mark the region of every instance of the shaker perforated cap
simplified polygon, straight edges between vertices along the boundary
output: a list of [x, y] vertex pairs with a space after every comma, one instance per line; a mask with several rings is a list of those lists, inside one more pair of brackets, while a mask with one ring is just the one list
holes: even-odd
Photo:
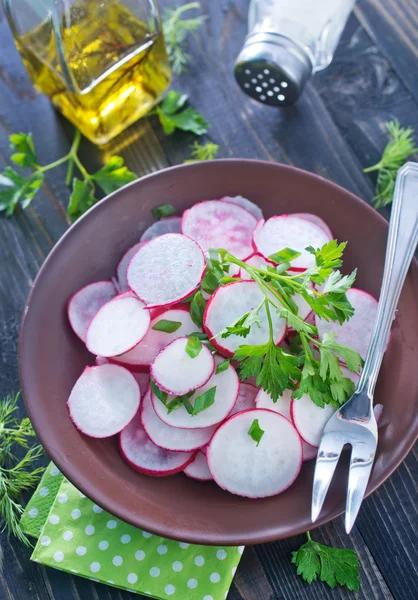
[[245, 93], [264, 104], [278, 107], [293, 105], [298, 99], [306, 82], [312, 74], [313, 66], [308, 54], [300, 47], [287, 37], [271, 33], [259, 33], [248, 36], [235, 64], [234, 72], [236, 80]]

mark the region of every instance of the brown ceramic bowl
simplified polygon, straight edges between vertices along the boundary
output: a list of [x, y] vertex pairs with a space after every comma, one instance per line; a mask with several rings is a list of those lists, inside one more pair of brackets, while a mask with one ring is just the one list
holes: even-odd
[[[337, 239], [349, 242], [345, 255], [344, 270], [349, 271], [358, 266], [358, 286], [378, 297], [384, 263], [387, 223], [377, 212], [349, 192], [319, 177], [297, 169], [271, 163], [237, 159], [214, 161], [170, 168], [142, 178], [104, 199], [68, 230], [52, 251], [39, 272], [25, 308], [19, 344], [20, 376], [28, 412], [38, 435], [50, 457], [75, 486], [112, 514], [134, 525], [166, 537], [197, 543], [227, 545], [259, 543], [292, 536], [311, 528], [310, 513], [313, 461], [305, 463], [297, 481], [284, 494], [265, 499], [252, 500], [225, 493], [213, 483], [200, 483], [180, 474], [164, 478], [152, 478], [135, 472], [120, 457], [115, 438], [99, 440], [87, 437], [78, 431], [69, 419], [66, 403], [70, 390], [86, 364], [91, 364], [93, 359], [72, 331], [67, 320], [66, 305], [70, 296], [85, 284], [112, 276], [123, 252], [137, 241], [141, 233], [153, 220], [151, 208], [162, 203], [172, 203], [180, 213], [198, 201], [229, 195], [243, 195], [257, 203], [268, 217], [275, 214], [294, 212], [313, 212], [327, 221]], [[406, 280], [389, 347], [385, 357], [374, 400], [383, 403], [384, 409], [376, 460], [367, 493], [371, 493], [395, 470], [413, 445], [418, 432], [418, 266], [414, 261]], [[327, 522], [342, 513], [345, 503], [346, 469], [340, 465], [317, 524]]]

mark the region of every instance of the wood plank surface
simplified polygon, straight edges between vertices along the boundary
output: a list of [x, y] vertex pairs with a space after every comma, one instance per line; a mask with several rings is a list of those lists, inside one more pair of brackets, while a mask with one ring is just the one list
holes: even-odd
[[[344, 32], [334, 60], [327, 69], [313, 78], [297, 106], [281, 111], [261, 106], [243, 95], [234, 82], [231, 69], [247, 31], [248, 0], [201, 0], [202, 12], [209, 17], [189, 46], [193, 62], [188, 72], [174, 80], [173, 87], [189, 94], [191, 103], [211, 122], [208, 137], [220, 145], [220, 157], [248, 157], [288, 163], [317, 173], [342, 185], [370, 202], [373, 195], [374, 177], [363, 175], [362, 169], [377, 161], [386, 142], [384, 123], [393, 118], [418, 129], [418, 9], [417, 0], [359, 0]], [[309, 586], [296, 576], [289, 554], [305, 541], [303, 536], [246, 549], [229, 595], [230, 600], [279, 600], [340, 598], [414, 600], [418, 597], [417, 510], [418, 455], [415, 449], [384, 485], [365, 501], [352, 534], [345, 535], [341, 518], [313, 532], [314, 538], [325, 544], [355, 548], [361, 562], [361, 591], [355, 595], [341, 588], [332, 590], [319, 582]], [[69, 193], [64, 181], [66, 169], [58, 169], [48, 175], [45, 186], [30, 208], [10, 219], [0, 218], [0, 396], [17, 391], [19, 387], [16, 357], [19, 323], [26, 296], [43, 260], [70, 223], [65, 210]], [[6, 165], [9, 157], [8, 134], [17, 131], [32, 131], [41, 163], [49, 162], [68, 152], [74, 128], [55, 112], [46, 98], [35, 92], [28, 80], [4, 16], [0, 8], [0, 166]], [[0, 600], [124, 600], [140, 597], [29, 562], [30, 550], [0, 533], [0, 546], [4, 555], [4, 571], [0, 579]], [[87, 168], [94, 169], [111, 154], [118, 152], [139, 176], [189, 159], [193, 136], [183, 132], [166, 137], [154, 117], [138, 122], [105, 148], [98, 150], [86, 141], [82, 143], [81, 156]], [[160, 7], [179, 5], [175, 0], [161, 0]]]

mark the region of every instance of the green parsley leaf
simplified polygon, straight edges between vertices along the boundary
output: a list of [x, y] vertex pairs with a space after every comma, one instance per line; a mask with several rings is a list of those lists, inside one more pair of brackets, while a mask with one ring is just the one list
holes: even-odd
[[188, 338], [187, 345], [186, 343], [185, 351], [188, 355], [192, 359], [198, 356], [200, 353], [202, 349], [202, 344], [200, 340], [195, 336], [191, 334]]
[[167, 404], [168, 394], [160, 389], [152, 378], [150, 378], [150, 386], [152, 391], [157, 398], [165, 405]]
[[335, 333], [331, 332], [325, 334], [323, 338], [321, 343], [323, 348], [328, 349], [339, 355], [346, 365], [349, 370], [358, 373], [363, 365], [363, 360], [359, 353], [345, 345], [339, 343], [335, 341]]
[[29, 167], [33, 168], [37, 168], [37, 158], [31, 133], [27, 134], [23, 133], [14, 133], [9, 136], [10, 146], [15, 153], [11, 156], [11, 160], [20, 167], [25, 168]]
[[160, 331], [168, 333], [172, 333], [176, 331], [181, 327], [182, 323], [180, 322], [163, 319], [159, 320], [161, 321], [158, 321], [153, 325], [152, 329], [158, 331]]
[[184, 19], [182, 15], [186, 11], [193, 9], [198, 9], [200, 6], [199, 2], [192, 2], [173, 9], [167, 8], [164, 13], [163, 26], [164, 37], [166, 43], [167, 53], [174, 73], [181, 74], [189, 63], [191, 59], [185, 48], [187, 41], [187, 37], [189, 33], [194, 34], [204, 22], [206, 17], [201, 15], [190, 19]]
[[43, 173], [36, 171], [27, 178], [23, 177], [12, 168], [8, 166], [4, 170], [0, 177], [0, 184], [6, 187], [0, 190], [0, 213], [5, 212], [7, 216], [11, 216], [18, 205], [25, 209], [30, 203], [39, 190], [44, 180]]
[[176, 211], [176, 209], [170, 204], [163, 204], [155, 207], [151, 210], [152, 214], [156, 220], [161, 220], [159, 219], [163, 218], [175, 215]]
[[331, 548], [313, 541], [308, 531], [308, 541], [304, 544], [296, 551], [292, 553], [292, 563], [296, 565], [298, 574], [306, 581], [310, 584], [319, 576], [320, 580], [324, 582], [333, 589], [337, 584], [344, 585], [351, 591], [358, 591], [360, 587], [359, 561], [354, 551], [350, 549]]
[[290, 248], [287, 247], [269, 256], [268, 258], [275, 262], [280, 263], [289, 263], [299, 257], [301, 253]]
[[201, 292], [198, 290], [194, 295], [190, 305], [190, 316], [194, 324], [198, 327], [202, 327], [203, 323], [203, 317], [206, 305], [206, 302]]
[[265, 432], [259, 425], [259, 419], [254, 419], [248, 431], [248, 434], [256, 443], [257, 448]]
[[326, 282], [323, 291], [324, 294], [328, 294], [330, 292], [341, 294], [345, 294], [352, 286], [356, 278], [357, 272], [356, 268], [350, 275], [342, 276], [338, 270], [331, 273]]
[[172, 89], [160, 105], [156, 107], [155, 111], [159, 118], [161, 124], [166, 135], [172, 134], [176, 129], [180, 129], [184, 131], [190, 131], [198, 135], [202, 135], [207, 132], [209, 125], [200, 113], [191, 107], [182, 109], [187, 99], [187, 95], [182, 95]]
[[131, 182], [137, 179], [137, 176], [124, 165], [124, 159], [119, 156], [112, 156], [102, 168], [95, 173], [91, 175], [91, 179], [97, 183], [106, 194], [110, 194], [126, 184]]
[[73, 222], [76, 220], [97, 202], [97, 200], [94, 194], [94, 184], [89, 180], [80, 180], [74, 177], [73, 182], [73, 187], [68, 204], [67, 211]]
[[212, 142], [208, 142], [203, 144], [199, 144], [196, 140], [191, 147], [193, 152], [191, 153], [192, 159], [186, 160], [185, 159], [184, 163], [191, 163], [197, 161], [202, 161], [211, 160], [215, 159], [219, 150], [219, 146]]
[[219, 363], [218, 364], [215, 371], [215, 374], [218, 374], [227, 370], [230, 364], [230, 360], [229, 358], [224, 360]]
[[215, 399], [216, 391], [216, 385], [202, 394], [196, 397], [194, 402], [192, 415], [194, 416], [213, 405]]

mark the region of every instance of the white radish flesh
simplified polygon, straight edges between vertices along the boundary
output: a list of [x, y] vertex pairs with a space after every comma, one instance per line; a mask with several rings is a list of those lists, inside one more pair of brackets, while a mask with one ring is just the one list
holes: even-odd
[[[204, 328], [212, 344], [224, 355], [231, 356], [240, 345], [259, 345], [267, 343], [270, 337], [268, 321], [265, 306], [262, 307], [258, 313], [261, 321], [261, 328], [254, 324], [246, 338], [234, 335], [224, 338], [220, 336], [213, 338], [218, 334], [231, 325], [248, 312], [256, 308], [262, 303], [264, 296], [257, 283], [253, 281], [239, 281], [228, 284], [217, 289], [207, 304], [204, 316]], [[278, 317], [272, 307], [271, 312], [275, 344], [280, 344], [286, 334], [286, 320]]]
[[254, 233], [253, 240], [254, 245], [257, 251], [267, 258], [279, 251], [285, 248], [290, 248], [301, 253], [301, 255], [291, 262], [293, 269], [304, 270], [315, 264], [315, 257], [305, 249], [308, 245], [316, 248], [320, 248], [330, 240], [330, 239], [318, 225], [304, 219], [290, 215], [273, 216], [263, 224], [258, 226]]
[[175, 340], [160, 352], [151, 366], [151, 375], [159, 388], [168, 393], [174, 395], [183, 395], [202, 386], [207, 382], [214, 372], [215, 364], [212, 353], [205, 344], [200, 343], [200, 353], [192, 358], [186, 351], [189, 340], [186, 336]]
[[267, 409], [278, 413], [285, 417], [289, 420], [291, 420], [290, 410], [291, 400], [292, 391], [286, 389], [281, 397], [280, 396], [276, 402], [274, 402], [270, 395], [265, 392], [261, 387], [255, 399], [255, 404], [257, 408]]
[[145, 231], [142, 235], [140, 239], [141, 242], [149, 241], [167, 233], [181, 233], [181, 217], [171, 216], [173, 217], [166, 217], [154, 223], [149, 227]]
[[100, 309], [91, 322], [87, 332], [86, 344], [89, 351], [94, 354], [106, 357], [117, 355], [132, 349], [145, 335], [149, 327], [150, 321], [149, 311], [145, 309], [145, 304], [128, 291], [110, 301]]
[[168, 425], [161, 420], [157, 415], [154, 409], [151, 399], [151, 390], [148, 389], [143, 399], [141, 407], [141, 422], [145, 431], [154, 444], [164, 449], [177, 452], [180, 451], [186, 452], [196, 450], [206, 445], [210, 440], [217, 426], [205, 428], [195, 429], [182, 429]]
[[252, 254], [252, 235], [257, 222], [253, 215], [241, 206], [220, 200], [199, 202], [183, 213], [182, 224], [182, 232], [196, 241], [205, 253], [211, 248], [225, 248], [238, 258], [245, 258]]
[[302, 450], [303, 462], [305, 462], [317, 457], [318, 448], [309, 444], [307, 444], [302, 438]]
[[[208, 427], [219, 423], [226, 418], [233, 408], [237, 400], [239, 389], [239, 380], [235, 370], [230, 364], [227, 369], [217, 374], [215, 368], [215, 372], [206, 384], [197, 390], [189, 400], [193, 407], [196, 398], [216, 386], [215, 398], [213, 404], [204, 410], [195, 415], [189, 414], [183, 405], [169, 413], [162, 401], [152, 394], [152, 400], [155, 411], [159, 418], [166, 423], [175, 427], [190, 429]], [[216, 365], [223, 360], [219, 357], [215, 357], [215, 361]], [[167, 402], [170, 402], [174, 397], [168, 396]]]
[[315, 224], [321, 228], [331, 241], [334, 238], [333, 234], [326, 222], [318, 216], [314, 214], [310, 213], [292, 213], [292, 216], [301, 218], [311, 222]]
[[246, 410], [252, 409], [256, 407], [255, 403], [255, 399], [257, 395], [258, 389], [254, 385], [247, 383], [241, 382], [240, 384], [238, 397], [236, 403], [229, 416], [233, 415]]
[[117, 277], [118, 281], [119, 289], [122, 292], [129, 290], [129, 287], [127, 279], [127, 272], [128, 266], [132, 258], [137, 251], [143, 246], [145, 242], [138, 242], [133, 246], [126, 251], [122, 258], [117, 267]]
[[142, 427], [138, 415], [130, 424], [121, 431], [119, 438], [119, 447], [122, 456], [127, 463], [136, 470], [145, 474], [158, 477], [163, 476], [168, 476], [183, 470], [193, 459], [195, 454], [194, 452], [171, 452], [158, 447], [150, 440]]
[[332, 321], [328, 322], [316, 317], [316, 323], [319, 338], [321, 341], [326, 333], [335, 333], [337, 342], [348, 346], [357, 351], [363, 359], [365, 359], [370, 342], [377, 312], [378, 301], [368, 293], [360, 289], [352, 288], [346, 294], [347, 298], [355, 310], [354, 315], [347, 321], [341, 325], [337, 322]]
[[[185, 306], [181, 308], [170, 309], [160, 313], [151, 320], [149, 330], [139, 344], [129, 351], [111, 359], [115, 362], [133, 367], [147, 367], [154, 361], [159, 352], [174, 340], [180, 337], [186, 336], [196, 331], [197, 327], [193, 322], [190, 316], [189, 309]], [[166, 320], [181, 324], [179, 328], [174, 332], [170, 333], [152, 329], [162, 320]]]
[[108, 302], [117, 295], [117, 291], [114, 285], [111, 281], [98, 281], [82, 288], [71, 297], [68, 303], [68, 317], [72, 328], [78, 337], [85, 343], [88, 328], [93, 318], [102, 306]]
[[263, 213], [260, 207], [251, 201], [244, 197], [240, 196], [235, 196], [233, 197], [227, 196], [220, 198], [220, 200], [238, 205], [245, 209], [254, 216], [256, 220], [263, 219]]
[[[261, 254], [255, 253], [243, 261], [250, 266], [267, 270], [268, 266], [274, 267], [275, 263], [265, 258]], [[250, 275], [244, 268], [240, 268], [240, 275], [241, 279], [246, 280], [252, 280]]]
[[[207, 458], [210, 471], [216, 483], [222, 488], [234, 494], [251, 498], [269, 497], [281, 493], [293, 483], [299, 473], [302, 462], [302, 445], [299, 435], [290, 421], [277, 413], [263, 409], [253, 409], [236, 414], [224, 422], [216, 431], [208, 447]], [[248, 433], [255, 419], [264, 433], [258, 445]]]
[[129, 264], [127, 276], [129, 287], [150, 307], [170, 305], [179, 302], [191, 294], [199, 285], [205, 269], [205, 261], [203, 253], [195, 241], [181, 234], [166, 234], [152, 240], [139, 249]]
[[102, 438], [111, 436], [121, 431], [133, 418], [137, 412], [140, 404], [140, 392], [138, 384], [128, 370], [120, 366], [109, 364], [104, 364], [100, 366], [86, 367], [74, 386], [69, 397], [67, 404], [70, 416], [76, 427], [88, 436]]
[[198, 452], [195, 459], [184, 469], [184, 473], [189, 477], [201, 481], [209, 481], [214, 480], [212, 476], [209, 469], [206, 456], [203, 452]]

